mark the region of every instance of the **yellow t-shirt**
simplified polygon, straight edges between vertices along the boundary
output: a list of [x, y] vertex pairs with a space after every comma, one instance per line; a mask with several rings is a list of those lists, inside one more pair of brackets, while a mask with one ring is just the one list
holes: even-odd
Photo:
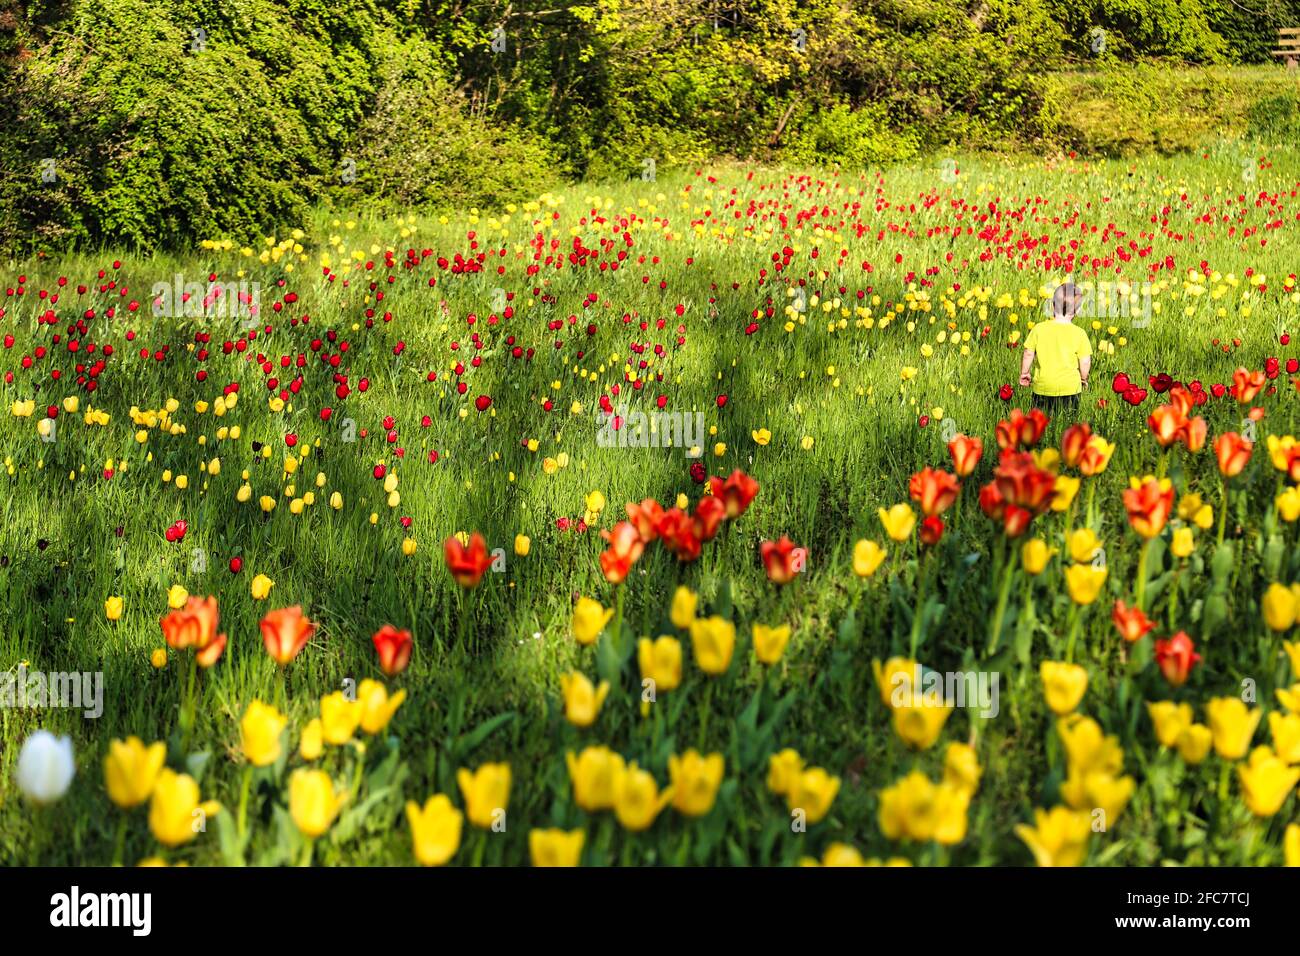
[[1079, 368], [1079, 360], [1092, 354], [1089, 339], [1084, 331], [1070, 322], [1051, 319], [1036, 324], [1024, 341], [1024, 348], [1036, 354], [1036, 365], [1033, 381], [1033, 392], [1046, 396], [1061, 396], [1079, 394], [1082, 390]]

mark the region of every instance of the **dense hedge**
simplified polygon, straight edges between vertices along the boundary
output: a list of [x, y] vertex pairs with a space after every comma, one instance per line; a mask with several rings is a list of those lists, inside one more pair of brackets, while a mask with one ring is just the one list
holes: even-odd
[[[1265, 135], [1293, 135], [1297, 105], [1277, 65], [1246, 86], [1201, 89], [1155, 67], [1119, 70], [1116, 65], [1151, 57], [1206, 66], [1268, 61], [1278, 24], [1300, 24], [1300, 0], [1252, 0], [1251, 10], [1231, 0], [663, 0], [174, 0], [0, 0], [0, 247], [173, 246], [206, 236], [248, 237], [303, 218], [321, 202], [377, 209], [499, 203], [533, 191], [555, 176], [620, 177], [640, 175], [649, 158], [660, 168], [722, 154], [865, 167], [935, 150], [1021, 147], [1045, 138], [1076, 148], [1101, 152], [1188, 148], [1216, 117]], [[1110, 133], [1099, 120], [1113, 109], [1118, 120]], [[1200, 111], [1190, 123], [1177, 121], [1178, 110]]]

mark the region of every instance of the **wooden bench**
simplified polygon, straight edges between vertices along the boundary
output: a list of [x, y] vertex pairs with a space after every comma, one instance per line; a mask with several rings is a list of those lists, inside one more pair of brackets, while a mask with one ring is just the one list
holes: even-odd
[[1286, 69], [1296, 69], [1300, 64], [1300, 27], [1279, 28], [1278, 49], [1271, 51], [1273, 56], [1285, 58]]

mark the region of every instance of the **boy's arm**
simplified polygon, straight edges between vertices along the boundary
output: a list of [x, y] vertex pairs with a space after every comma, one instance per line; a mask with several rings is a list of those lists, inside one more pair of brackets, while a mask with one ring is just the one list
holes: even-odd
[[1082, 387], [1087, 387], [1092, 359], [1091, 355], [1085, 355], [1080, 357], [1079, 362], [1079, 369]]
[[1032, 385], [1031, 371], [1036, 355], [1034, 351], [1027, 348], [1023, 350], [1019, 384], [1026, 387]]

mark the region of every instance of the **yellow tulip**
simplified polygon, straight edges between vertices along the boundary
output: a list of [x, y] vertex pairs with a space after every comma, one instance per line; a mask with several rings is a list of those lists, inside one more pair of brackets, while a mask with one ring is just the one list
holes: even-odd
[[681, 585], [675, 589], [670, 611], [670, 618], [674, 626], [682, 630], [688, 630], [695, 618], [698, 602], [698, 596], [688, 587]]
[[167, 665], [167, 653], [166, 648], [155, 648], [151, 653], [150, 661], [152, 666], [156, 669], [161, 669]]
[[918, 691], [913, 703], [895, 706], [892, 710], [892, 724], [896, 733], [908, 746], [918, 750], [926, 750], [934, 744], [953, 709], [951, 705], [928, 703], [922, 701]]
[[1213, 736], [1210, 728], [1202, 724], [1191, 724], [1178, 739], [1177, 747], [1180, 757], [1189, 765], [1201, 764], [1208, 755], [1212, 744]]
[[626, 768], [622, 757], [605, 746], [592, 746], [584, 749], [579, 756], [570, 751], [566, 753], [566, 762], [573, 788], [575, 801], [582, 810], [592, 813], [613, 808], [621, 777]]
[[532, 829], [529, 834], [529, 848], [532, 865], [536, 867], [575, 867], [580, 865], [582, 851], [585, 841], [585, 832], [580, 829], [568, 831], [557, 828], [549, 829]]
[[675, 754], [669, 756], [669, 772], [673, 797], [672, 804], [677, 811], [687, 816], [703, 816], [712, 809], [724, 775], [725, 763], [722, 754], [714, 753], [704, 756], [692, 748], [679, 756]]
[[248, 706], [241, 721], [241, 748], [245, 757], [253, 766], [266, 767], [279, 759], [281, 752], [281, 736], [287, 724], [287, 718], [275, 708], [255, 699]]
[[1249, 709], [1241, 699], [1234, 697], [1210, 699], [1205, 708], [1216, 752], [1224, 759], [1237, 760], [1246, 756], [1251, 739], [1262, 716], [1260, 708]]
[[887, 552], [874, 541], [867, 539], [860, 539], [855, 544], [853, 554], [853, 570], [855, 575], [864, 578], [872, 576], [887, 556]]
[[1275, 582], [1270, 584], [1261, 601], [1261, 607], [1265, 622], [1271, 630], [1281, 632], [1289, 630], [1295, 623], [1297, 616], [1297, 599], [1293, 591], [1287, 586]]
[[653, 641], [643, 637], [638, 643], [638, 662], [642, 681], [652, 681], [655, 693], [672, 691], [680, 686], [682, 675], [682, 649], [680, 641], [670, 636], [662, 636]]
[[584, 646], [593, 644], [613, 616], [613, 609], [607, 610], [598, 601], [584, 596], [579, 598], [575, 608], [572, 620], [572, 628], [575, 639]]
[[1276, 814], [1287, 797], [1300, 781], [1300, 767], [1291, 768], [1267, 746], [1260, 745], [1251, 752], [1248, 762], [1237, 766], [1237, 772], [1242, 791], [1243, 800], [1254, 815], [1261, 817], [1270, 817]]
[[185, 606], [189, 596], [187, 591], [181, 584], [174, 584], [167, 592], [169, 607], [173, 609], [179, 609]]
[[362, 680], [357, 689], [357, 701], [360, 705], [360, 714], [359, 723], [364, 732], [372, 736], [381, 732], [386, 728], [396, 711], [405, 700], [406, 694], [405, 689], [399, 689], [394, 695], [389, 695], [384, 685], [376, 680], [367, 678]]
[[793, 748], [786, 748], [769, 757], [769, 768], [767, 778], [767, 787], [774, 795], [787, 795], [804, 768], [804, 760]]
[[1191, 705], [1186, 703], [1177, 704], [1171, 701], [1147, 702], [1147, 710], [1154, 726], [1156, 736], [1162, 747], [1169, 748], [1175, 747], [1183, 733], [1193, 722], [1193, 713]]
[[915, 513], [907, 503], [898, 503], [888, 509], [880, 508], [878, 512], [880, 522], [888, 536], [893, 540], [899, 542], [909, 539], [913, 531], [916, 521]]
[[514, 551], [516, 555], [520, 557], [527, 557], [531, 549], [531, 540], [527, 535], [521, 534], [517, 534], [514, 540]]
[[1294, 677], [1300, 679], [1300, 641], [1283, 641], [1283, 648], [1289, 659], [1291, 670]]
[[274, 586], [274, 581], [264, 574], [259, 573], [252, 579], [250, 588], [252, 596], [254, 600], [265, 600], [269, 595], [271, 590]]
[[1076, 496], [1081, 483], [1081, 479], [1065, 475], [1057, 475], [1054, 486], [1054, 495], [1050, 504], [1051, 510], [1060, 513], [1066, 512], [1070, 507]]
[[802, 810], [807, 823], [814, 824], [823, 819], [828, 812], [840, 788], [840, 778], [830, 775], [824, 768], [815, 767], [804, 770], [794, 777], [787, 793], [787, 806], [790, 811]]
[[123, 809], [131, 809], [144, 803], [151, 795], [165, 761], [166, 747], [164, 743], [157, 742], [147, 746], [137, 737], [131, 735], [124, 741], [115, 739], [110, 742], [108, 754], [104, 757], [104, 772], [106, 788], [113, 803]]
[[159, 842], [168, 847], [176, 847], [192, 841], [199, 833], [205, 832], [207, 819], [220, 811], [220, 804], [215, 801], [200, 802], [199, 786], [188, 774], [178, 774], [165, 766], [159, 773], [151, 795], [149, 818], [150, 831]]
[[291, 774], [289, 782], [289, 810], [291, 818], [302, 834], [310, 839], [318, 838], [328, 831], [342, 806], [343, 800], [335, 790], [334, 782], [327, 773], [321, 770], [298, 769]]
[[691, 622], [690, 631], [695, 660], [700, 669], [710, 676], [718, 676], [726, 672], [730, 665], [735, 646], [735, 627], [733, 623], [715, 615], [705, 619], [697, 619]]
[[1072, 867], [1081, 865], [1086, 857], [1091, 830], [1090, 816], [1086, 812], [1073, 810], [1063, 806], [1056, 806], [1050, 812], [1039, 808], [1035, 808], [1035, 826], [1019, 825], [1014, 829], [1016, 833], [1032, 852], [1038, 867]]
[[760, 663], [768, 665], [776, 664], [781, 658], [789, 641], [791, 630], [790, 625], [783, 625], [771, 627], [755, 623], [752, 629], [753, 644], [756, 656]]
[[1104, 734], [1099, 724], [1093, 719], [1083, 715], [1073, 714], [1057, 720], [1057, 734], [1066, 752], [1068, 768], [1081, 774], [1098, 771], [1115, 776], [1122, 770], [1123, 753], [1116, 736]]
[[834, 842], [827, 847], [820, 862], [814, 858], [808, 857], [801, 859], [800, 866], [847, 867], [863, 867], [867, 865], [860, 852], [850, 845], [838, 842]]
[[672, 786], [660, 793], [653, 776], [632, 763], [619, 775], [614, 794], [614, 813], [621, 825], [629, 831], [640, 831], [648, 828], [662, 810], [674, 797]]
[[117, 621], [121, 618], [124, 607], [123, 599], [119, 596], [111, 596], [106, 599], [104, 606], [106, 618], [110, 621]]
[[1046, 543], [1040, 538], [1034, 538], [1025, 542], [1021, 550], [1022, 565], [1027, 573], [1034, 576], [1041, 574], [1044, 570], [1052, 552]]
[[360, 701], [348, 699], [342, 691], [337, 691], [322, 698], [320, 702], [320, 716], [323, 741], [334, 746], [342, 746], [351, 741], [362, 715], [362, 706]]
[[1284, 837], [1284, 848], [1285, 866], [1290, 867], [1300, 867], [1300, 823], [1292, 823], [1287, 826]]
[[973, 795], [977, 791], [982, 773], [982, 769], [978, 762], [978, 757], [973, 746], [957, 742], [951, 742], [945, 752], [943, 782], [958, 789], [962, 789]]
[[1288, 764], [1300, 764], [1300, 715], [1271, 712], [1269, 716], [1269, 726], [1274, 748], [1278, 757]]
[[1275, 695], [1282, 706], [1292, 713], [1300, 713], [1300, 682], [1287, 689], [1279, 688], [1275, 690]]
[[933, 838], [936, 823], [935, 812], [935, 787], [920, 770], [913, 770], [894, 784], [882, 790], [880, 794], [878, 820], [882, 834], [889, 840], [905, 839], [920, 842], [927, 842]]
[[1069, 534], [1068, 541], [1070, 553], [1074, 562], [1087, 564], [1092, 561], [1100, 546], [1100, 542], [1093, 530], [1085, 527], [1073, 531]]
[[406, 814], [411, 831], [414, 855], [420, 864], [426, 866], [440, 866], [446, 864], [456, 853], [460, 845], [463, 820], [463, 814], [455, 808], [448, 797], [443, 794], [435, 794], [428, 799], [422, 809], [414, 800], [406, 803]]
[[309, 762], [314, 761], [320, 757], [323, 751], [323, 725], [320, 718], [312, 718], [303, 730], [300, 738], [299, 753], [302, 758]]
[[566, 719], [576, 727], [584, 728], [592, 726], [610, 689], [609, 681], [602, 681], [598, 687], [594, 686], [588, 677], [578, 671], [561, 675], [560, 681]]
[[1275, 506], [1279, 516], [1287, 523], [1294, 523], [1300, 516], [1300, 489], [1294, 486], [1287, 486], [1284, 491], [1277, 495], [1275, 499]]
[[1173, 533], [1170, 548], [1175, 557], [1186, 558], [1192, 554], [1195, 548], [1194, 534], [1189, 526], [1178, 527]]
[[503, 820], [508, 803], [511, 784], [511, 770], [508, 763], [484, 763], [474, 772], [462, 767], [457, 774], [457, 781], [466, 805], [467, 814], [472, 824], [483, 829], [490, 829], [497, 820]]
[[1040, 666], [1040, 677], [1042, 682], [1045, 701], [1050, 709], [1059, 716], [1067, 715], [1076, 710], [1087, 688], [1088, 682], [1088, 672], [1080, 665], [1062, 662], [1043, 661]]
[[873, 660], [872, 664], [873, 674], [883, 703], [891, 709], [894, 705], [894, 693], [901, 689], [910, 694], [915, 694], [920, 692], [921, 671], [919, 663], [900, 657], [893, 657], [883, 664], [878, 660]]
[[1065, 572], [1067, 589], [1072, 600], [1077, 604], [1087, 606], [1095, 601], [1107, 577], [1107, 567], [1095, 567], [1090, 564], [1075, 564], [1069, 565]]

